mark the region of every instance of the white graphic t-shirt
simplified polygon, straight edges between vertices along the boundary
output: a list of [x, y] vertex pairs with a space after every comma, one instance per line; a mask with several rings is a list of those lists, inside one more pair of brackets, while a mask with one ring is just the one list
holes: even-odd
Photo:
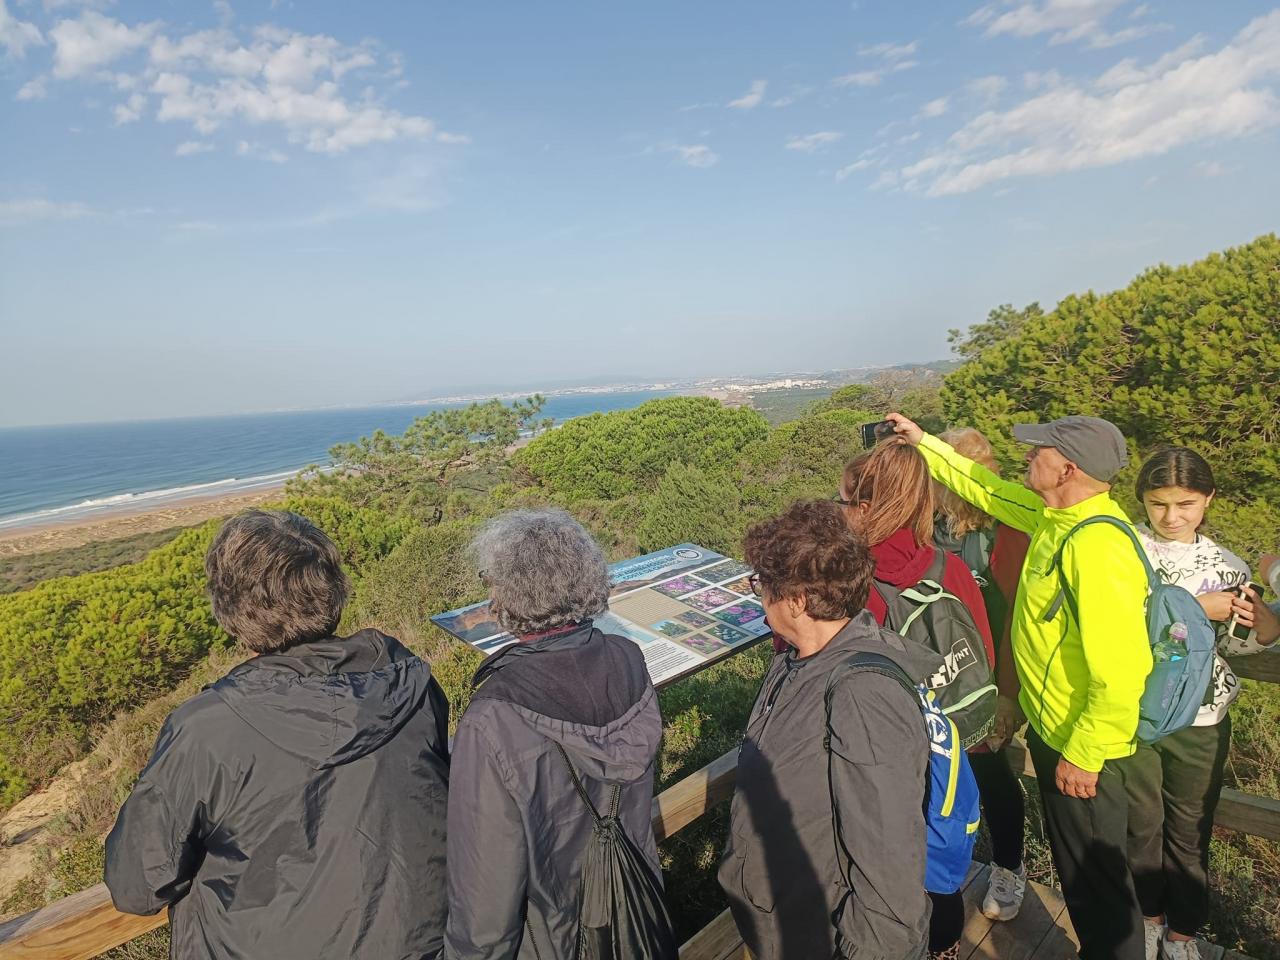
[[[1153, 567], [1164, 582], [1178, 585], [1195, 595], [1229, 590], [1250, 580], [1249, 566], [1235, 554], [1199, 533], [1193, 543], [1158, 540], [1146, 526], [1138, 526], [1138, 532]], [[1193, 726], [1208, 726], [1217, 724], [1226, 716], [1228, 707], [1239, 694], [1239, 681], [1223, 657], [1260, 653], [1268, 648], [1256, 642], [1256, 631], [1251, 631], [1245, 640], [1233, 638], [1226, 631], [1226, 623], [1215, 623], [1218, 638], [1211, 693], [1207, 702], [1201, 706]]]

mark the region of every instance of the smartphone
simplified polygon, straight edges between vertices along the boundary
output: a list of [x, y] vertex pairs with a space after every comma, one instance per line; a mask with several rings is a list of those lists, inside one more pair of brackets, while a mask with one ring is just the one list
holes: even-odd
[[880, 441], [894, 434], [894, 425], [892, 421], [884, 420], [861, 425], [862, 442], [865, 449], [870, 449], [877, 445]]
[[[1247, 640], [1253, 628], [1244, 625], [1239, 623], [1237, 618], [1234, 614], [1227, 627], [1227, 632], [1230, 637], [1240, 640]], [[1247, 599], [1254, 603], [1258, 603], [1261, 593], [1259, 586], [1250, 580], [1233, 589], [1243, 598]]]

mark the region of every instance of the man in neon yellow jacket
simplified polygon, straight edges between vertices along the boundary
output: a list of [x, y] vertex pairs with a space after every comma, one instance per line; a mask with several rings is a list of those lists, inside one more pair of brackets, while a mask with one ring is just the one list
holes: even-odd
[[[898, 435], [922, 450], [934, 478], [1000, 521], [1031, 535], [1012, 615], [1012, 646], [1021, 688], [1018, 705], [1030, 725], [1028, 743], [1037, 772], [1051, 846], [1084, 960], [1144, 960], [1144, 927], [1125, 856], [1128, 808], [1124, 782], [1127, 759], [1135, 753], [1139, 703], [1152, 662], [1145, 621], [1147, 575], [1128, 537], [1106, 525], [1092, 525], [1063, 540], [1080, 521], [1100, 514], [1129, 520], [1110, 494], [1110, 482], [1128, 461], [1124, 438], [1114, 425], [1098, 418], [1074, 416], [1041, 425], [1015, 425], [1014, 437], [1029, 445], [1025, 486], [1005, 480], [964, 457], [899, 414], [889, 414]], [[1056, 603], [1064, 577], [1077, 600], [1078, 622], [1066, 605]], [[1012, 732], [1023, 718], [1003, 716], [997, 723]], [[1062, 547], [1061, 575], [1052, 564]]]

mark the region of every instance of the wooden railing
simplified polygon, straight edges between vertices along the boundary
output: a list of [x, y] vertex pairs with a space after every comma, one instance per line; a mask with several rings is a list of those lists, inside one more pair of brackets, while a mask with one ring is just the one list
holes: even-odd
[[[144, 918], [115, 911], [105, 884], [98, 885], [0, 925], [0, 960], [87, 960], [166, 924], [166, 913]], [[736, 773], [737, 749], [733, 749], [654, 797], [652, 808], [652, 824], [657, 841], [665, 840], [693, 822], [733, 794]], [[1223, 789], [1214, 824], [1221, 828], [1280, 841], [1280, 800], [1250, 795], [1233, 789]], [[691, 939], [681, 950], [681, 960], [729, 960], [746, 956], [726, 911]], [[1280, 652], [1230, 660], [1237, 676], [1280, 684]], [[1025, 747], [1016, 741], [1008, 749], [1015, 768], [1026, 777], [1036, 776]]]

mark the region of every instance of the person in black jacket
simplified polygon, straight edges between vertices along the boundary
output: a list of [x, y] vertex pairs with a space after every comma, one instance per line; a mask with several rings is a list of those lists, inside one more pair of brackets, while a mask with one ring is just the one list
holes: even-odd
[[864, 539], [850, 529], [838, 505], [827, 501], [798, 502], [781, 515], [749, 529], [743, 547], [772, 629], [788, 646], [772, 659], [749, 719], [739, 756], [728, 843], [718, 874], [740, 935], [756, 960], [813, 960], [837, 957], [864, 960], [924, 960], [929, 936], [931, 902], [925, 891], [926, 825], [923, 809], [930, 746], [917, 698], [893, 679], [877, 673], [854, 674], [832, 689], [828, 735], [825, 699], [829, 674], [856, 653], [874, 653], [894, 661], [910, 679], [923, 680], [942, 667], [941, 657], [880, 627], [866, 606], [876, 562]]
[[166, 720], [147, 764], [106, 841], [105, 880], [117, 910], [150, 915], [170, 906], [173, 958], [335, 958], [437, 958], [445, 929], [446, 804], [448, 787], [447, 701], [429, 666], [390, 637], [369, 629], [344, 638], [334, 636], [349, 589], [336, 547], [313, 524], [294, 513], [251, 511], [227, 521], [209, 548], [205, 563], [214, 615], [223, 628], [256, 655], [177, 708]]
[[603, 552], [581, 525], [562, 510], [518, 510], [493, 519], [477, 536], [473, 549], [499, 623], [518, 639], [485, 659], [472, 683], [475, 691], [458, 726], [453, 751], [448, 813], [449, 905], [445, 956], [451, 960], [554, 960], [578, 956], [583, 853], [596, 830], [590, 812], [575, 791], [568, 765], [572, 764], [597, 811], [605, 811], [615, 787], [619, 788], [616, 814], [626, 834], [656, 876], [661, 872], [651, 823], [655, 759], [663, 735], [658, 700], [638, 644], [600, 631], [591, 619], [605, 612], [611, 586]]

